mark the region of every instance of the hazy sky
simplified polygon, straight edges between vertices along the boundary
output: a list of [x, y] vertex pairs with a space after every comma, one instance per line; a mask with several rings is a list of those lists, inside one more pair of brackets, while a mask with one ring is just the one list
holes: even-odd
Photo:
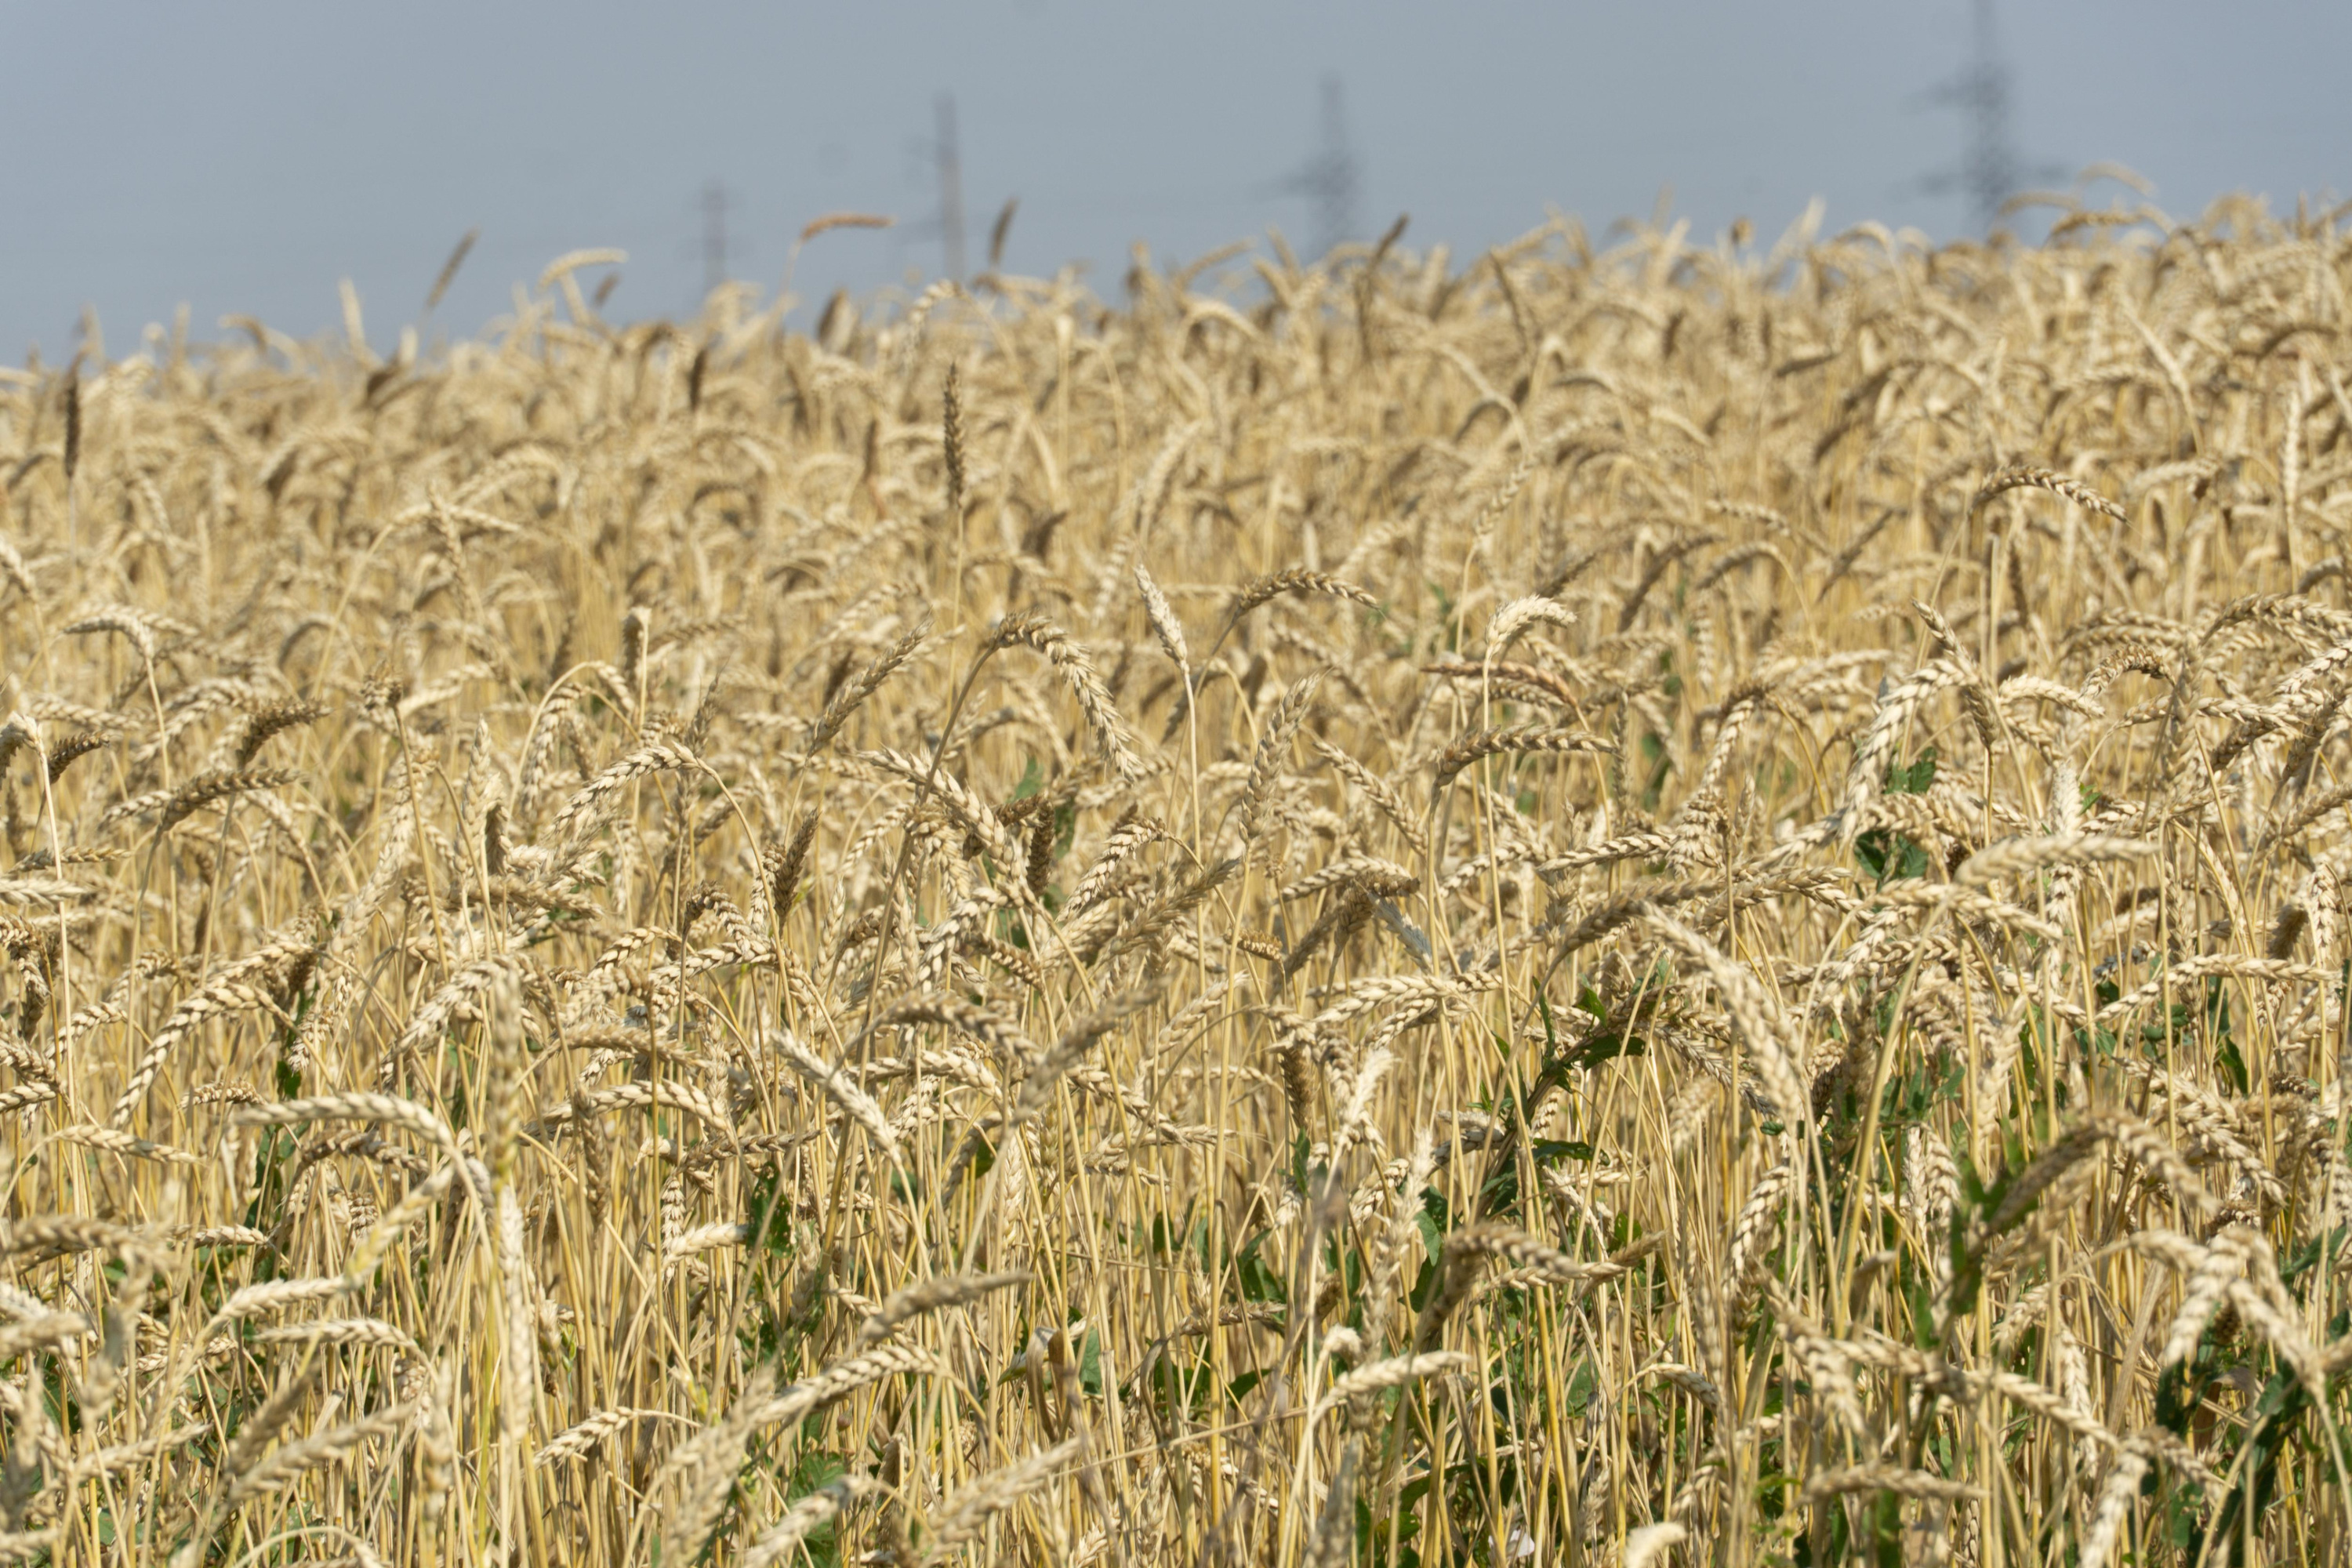
[[[567, 248], [613, 245], [631, 256], [607, 313], [634, 318], [690, 309], [703, 279], [702, 191], [715, 180], [727, 189], [732, 273], [775, 287], [799, 226], [834, 208], [896, 214], [900, 231], [828, 234], [811, 246], [795, 282], [803, 323], [836, 283], [866, 290], [941, 268], [929, 145], [938, 95], [954, 94], [973, 268], [1005, 198], [1020, 198], [1004, 263], [1026, 273], [1088, 258], [1097, 288], [1115, 291], [1131, 242], [1176, 259], [1278, 226], [1298, 244], [1316, 231], [1309, 203], [1281, 187], [1318, 146], [1323, 78], [1341, 79], [1367, 237], [1410, 210], [1412, 247], [1446, 240], [1461, 259], [1568, 209], [1594, 227], [1652, 210], [1664, 185], [1702, 235], [1745, 213], [1769, 238], [1820, 195], [1832, 227], [1871, 216], [1948, 237], [1967, 225], [1964, 198], [1921, 189], [1921, 177], [1958, 163], [1963, 121], [1931, 93], [1966, 62], [1973, 32], [1969, 0], [1651, 0], [1631, 5], [1190, 0], [1153, 5], [1041, 1], [551, 4], [5, 4], [0, 141], [0, 358], [70, 352], [74, 322], [93, 305], [117, 356], [184, 300], [200, 336], [236, 310], [303, 336], [338, 323], [337, 280], [353, 279], [379, 347], [418, 315], [430, 281], [457, 236], [478, 225], [482, 237], [436, 325], [469, 332], [507, 310], [512, 289]], [[2159, 205], [2187, 215], [2231, 187], [2266, 192], [2277, 205], [2352, 187], [2351, 6], [2269, 0], [2004, 1], [1999, 12], [2023, 161], [2058, 173], [2115, 159], [2152, 179]]]

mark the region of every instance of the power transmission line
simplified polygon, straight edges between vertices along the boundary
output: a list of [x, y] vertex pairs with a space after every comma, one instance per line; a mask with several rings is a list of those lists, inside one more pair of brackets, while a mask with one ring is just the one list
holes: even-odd
[[936, 134], [933, 152], [939, 185], [939, 223], [942, 240], [945, 276], [960, 282], [965, 275], [965, 224], [962, 193], [960, 142], [955, 101], [951, 93], [940, 93], [935, 102]]
[[702, 244], [706, 298], [727, 281], [729, 276], [730, 239], [728, 225], [729, 194], [723, 184], [715, 180], [706, 184], [701, 199], [703, 223]]
[[1280, 194], [1306, 196], [1312, 206], [1312, 232], [1315, 255], [1324, 255], [1359, 234], [1357, 206], [1361, 183], [1361, 166], [1350, 138], [1345, 110], [1343, 84], [1338, 74], [1328, 74], [1321, 82], [1320, 140], [1316, 153], [1275, 187]]
[[899, 226], [897, 234], [902, 242], [926, 241], [935, 237], [941, 243], [944, 277], [961, 282], [966, 264], [966, 223], [962, 187], [961, 143], [955, 99], [951, 93], [940, 92], [935, 99], [932, 135], [914, 138], [908, 145], [915, 179], [930, 181], [936, 191], [936, 208], [931, 216]]
[[2012, 80], [2008, 62], [2000, 47], [1993, 0], [1976, 0], [1973, 8], [1973, 44], [1970, 60], [1956, 75], [1930, 91], [1930, 100], [1960, 110], [1965, 123], [1966, 145], [1958, 167], [1934, 174], [1920, 183], [1923, 190], [1936, 194], [1959, 192], [1969, 202], [1972, 223], [1979, 232], [1990, 232], [2009, 199], [2019, 192], [2029, 176], [2054, 178], [2054, 172], [2040, 164], [2028, 171], [2017, 150], [2012, 132]]

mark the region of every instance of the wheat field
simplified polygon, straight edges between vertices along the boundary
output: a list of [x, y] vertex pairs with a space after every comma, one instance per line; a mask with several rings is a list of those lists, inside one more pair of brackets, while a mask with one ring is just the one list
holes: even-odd
[[611, 254], [564, 257], [481, 339], [378, 357], [348, 287], [344, 337], [300, 343], [251, 321], [0, 375], [5, 1229], [0, 1229], [0, 1562], [154, 1563], [1562, 1565], [2340, 1563], [2352, 1547], [2352, 1182], [2344, 1145], [2352, 676], [2352, 235], [2235, 199], [2189, 223], [2144, 208], [2064, 212], [2039, 246], [1794, 228], [1776, 245], [1633, 225], [1597, 244], [1564, 219], [1476, 258], [1382, 244], [1132, 268], [1114, 306], [1067, 274], [831, 305], [810, 334], [737, 285], [688, 322], [608, 326], [581, 285]]

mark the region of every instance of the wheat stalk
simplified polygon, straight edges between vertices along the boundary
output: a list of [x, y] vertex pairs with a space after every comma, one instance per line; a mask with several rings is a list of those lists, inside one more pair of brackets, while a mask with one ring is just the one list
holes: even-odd
[[[25, 641], [0, 709], [0, 1103], [13, 1160], [0, 1254], [0, 1556], [78, 1561], [277, 1550], [362, 1561], [1003, 1557], [1093, 1565], [1346, 1561], [1368, 1549], [1594, 1563], [1776, 1559], [1843, 1519], [1853, 1551], [1980, 1562], [2163, 1555], [2191, 1496], [2210, 1552], [2315, 1562], [2352, 1527], [2352, 1479], [2337, 1469], [2352, 1295], [2345, 1001], [2352, 613], [2343, 607], [2352, 412], [2331, 335], [2352, 266], [2328, 219], [2233, 198], [2178, 222], [2126, 203], [1990, 247], [1797, 226], [1778, 247], [1636, 222], [1602, 243], [1562, 216], [1465, 269], [1393, 230], [1376, 245], [1134, 264], [1113, 300], [1076, 271], [833, 300], [814, 325], [731, 286], [685, 321], [601, 319], [616, 252], [558, 255], [491, 335], [368, 346], [355, 288], [337, 333], [307, 342], [255, 321], [0, 375], [0, 592]], [[1758, 1503], [1759, 1464], [1788, 1472], [1790, 1509]]]

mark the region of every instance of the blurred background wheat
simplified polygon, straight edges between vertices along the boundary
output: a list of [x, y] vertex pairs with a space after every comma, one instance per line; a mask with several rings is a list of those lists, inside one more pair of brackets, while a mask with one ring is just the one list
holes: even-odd
[[1759, 243], [1640, 227], [1604, 249], [1563, 220], [1466, 264], [1387, 240], [1244, 269], [1137, 270], [1127, 306], [998, 273], [795, 332], [729, 287], [693, 321], [613, 327], [589, 301], [596, 252], [550, 266], [498, 336], [380, 358], [352, 302], [343, 340], [250, 337], [0, 378], [5, 708], [0, 1555], [68, 1563], [2340, 1563], [2352, 1517], [2344, 1125], [2352, 467], [2343, 234], [2234, 201], [2183, 224], [2139, 207], [2068, 213], [2042, 245], [1907, 244], [1875, 227]]

